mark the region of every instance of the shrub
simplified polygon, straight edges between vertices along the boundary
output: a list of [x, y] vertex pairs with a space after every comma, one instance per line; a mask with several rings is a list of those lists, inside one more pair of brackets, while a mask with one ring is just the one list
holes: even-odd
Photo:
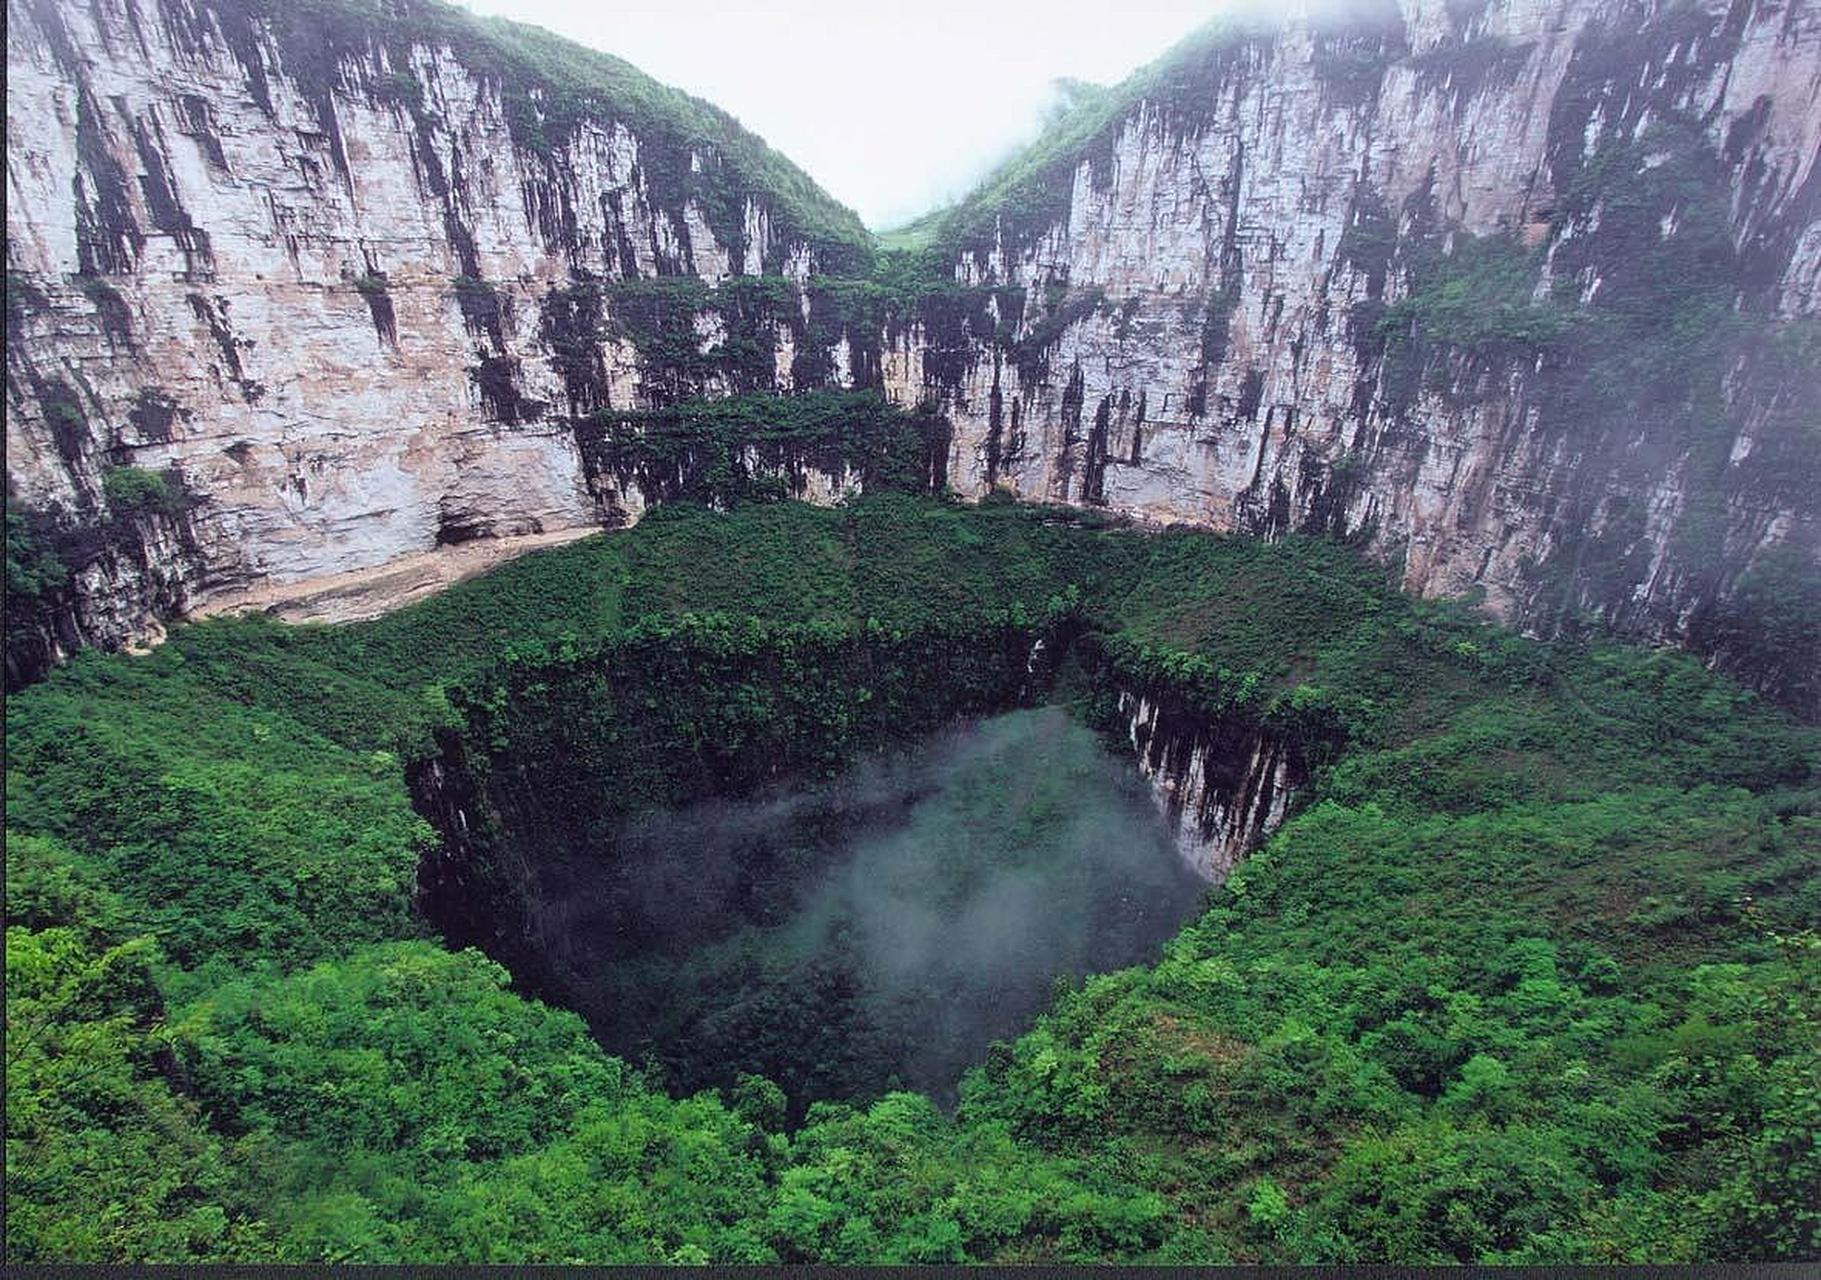
[[175, 515], [183, 508], [182, 484], [173, 474], [131, 466], [110, 468], [103, 477], [103, 490], [110, 512], [117, 517], [123, 518], [145, 514]]

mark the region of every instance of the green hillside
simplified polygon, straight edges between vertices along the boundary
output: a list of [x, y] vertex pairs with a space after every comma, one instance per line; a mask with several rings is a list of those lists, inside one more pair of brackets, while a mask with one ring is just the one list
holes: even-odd
[[995, 168], [965, 198], [950, 208], [934, 211], [880, 238], [888, 248], [916, 249], [934, 245], [951, 251], [991, 240], [995, 219], [1002, 218], [1015, 228], [1039, 227], [1066, 212], [1076, 170], [1084, 161], [1104, 165], [1126, 121], [1143, 102], [1186, 124], [1204, 117], [1210, 107], [1209, 88], [1224, 65], [1244, 57], [1255, 40], [1267, 40], [1276, 23], [1227, 17], [1205, 24], [1152, 62], [1112, 87], [1078, 86], [1066, 106], [1049, 120], [1037, 138]]
[[[1539, 645], [1385, 589], [1380, 571], [1333, 544], [1138, 531], [1056, 512], [881, 495], [835, 511], [794, 504], [659, 508], [632, 531], [533, 555], [384, 620], [340, 628], [226, 620], [182, 628], [147, 658], [83, 654], [7, 706], [7, 1229], [12, 1259], [375, 1261], [1614, 1261], [1821, 1257], [1815, 1205], [1821, 890], [1815, 733], [1672, 652]], [[1149, 966], [1090, 979], [965, 1075], [953, 1115], [915, 1093], [817, 1105], [795, 1126], [768, 1080], [680, 1099], [653, 1073], [603, 1054], [577, 1017], [517, 994], [496, 962], [438, 942], [414, 889], [438, 838], [412, 808], [407, 781], [457, 741], [497, 772], [536, 739], [593, 745], [528, 777], [610, 768], [626, 809], [742, 788], [781, 760], [825, 770], [993, 686], [1001, 653], [1021, 671], [1030, 636], [1072, 637], [1056, 693], [1102, 724], [1114, 685], [1176, 695], [1211, 720], [1260, 724], [1305, 744], [1316, 772], [1294, 815]]]

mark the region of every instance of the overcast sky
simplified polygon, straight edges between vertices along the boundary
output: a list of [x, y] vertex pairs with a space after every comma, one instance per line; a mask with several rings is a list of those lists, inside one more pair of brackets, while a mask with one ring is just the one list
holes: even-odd
[[662, 81], [677, 85], [726, 109], [802, 167], [874, 229], [887, 229], [963, 194], [992, 164], [1035, 133], [1058, 76], [1112, 84], [1223, 9], [1226, 0], [1150, 0], [1124, 5], [1103, 0], [1019, 0], [1009, 3], [915, 0], [870, 4], [857, 0], [772, 0], [761, 6], [733, 6], [718, 0], [619, 0], [598, 6], [583, 0], [463, 0], [472, 10], [529, 22], [626, 59]]

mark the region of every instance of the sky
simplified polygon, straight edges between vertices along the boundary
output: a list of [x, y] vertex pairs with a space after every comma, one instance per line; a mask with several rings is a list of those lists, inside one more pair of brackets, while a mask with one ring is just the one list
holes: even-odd
[[887, 229], [960, 197], [997, 162], [1036, 134], [1060, 77], [1110, 85], [1150, 60], [1224, 8], [1223, 0], [1151, 0], [1122, 6], [1102, 0], [973, 0], [903, 0], [895, 4], [847, 0], [770, 0], [762, 6], [731, 5], [717, 0], [620, 0], [598, 5], [581, 0], [462, 0], [473, 11], [527, 21], [627, 60], [660, 80], [681, 87], [725, 109], [806, 171], [875, 230]]

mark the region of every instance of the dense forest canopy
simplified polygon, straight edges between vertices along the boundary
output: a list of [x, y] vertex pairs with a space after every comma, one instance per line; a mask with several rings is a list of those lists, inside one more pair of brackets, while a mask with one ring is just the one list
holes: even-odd
[[[1821, 972], [1817, 734], [1681, 654], [1593, 643], [1541, 645], [1385, 589], [1382, 571], [1335, 543], [1143, 532], [1088, 515], [990, 502], [974, 509], [885, 493], [831, 511], [797, 504], [658, 508], [632, 531], [542, 552], [372, 624], [286, 627], [253, 618], [181, 627], [149, 657], [82, 655], [7, 707], [6, 1216], [11, 1257], [110, 1260], [919, 1261], [1618, 1261], [1821, 1256], [1816, 1075]], [[1305, 744], [1313, 774], [1292, 815], [1149, 965], [1086, 979], [964, 1074], [953, 1111], [906, 1091], [788, 1114], [783, 1089], [758, 1075], [686, 1098], [596, 1045], [577, 1016], [523, 995], [496, 961], [437, 939], [415, 889], [446, 851], [406, 783], [455, 741], [498, 771], [535, 738], [587, 740], [623, 781], [627, 811], [755, 786], [782, 762], [812, 776], [943, 720], [953, 698], [1018, 700], [1000, 668], [1031, 636], [1069, 637], [1070, 658], [1049, 693], [1104, 724], [1115, 687], [1171, 692], [1206, 716], [1266, 725]]]
[[[241, 0], [94, 8], [85, 31], [156, 20], [181, 68], [134, 62], [127, 33], [79, 48], [61, 0], [17, 0], [46, 47], [21, 63], [68, 126], [72, 179], [47, 182], [40, 265], [7, 273], [10, 384], [44, 465], [5, 518], [9, 686], [6, 722], [5, 1239], [13, 1261], [892, 1263], [1588, 1263], [1821, 1258], [1821, 628], [1812, 175], [1769, 67], [1814, 30], [1761, 6], [1574, 7], [1535, 41], [1498, 34], [1556, 17], [1447, 0], [1417, 42], [1397, 4], [1207, 27], [1116, 87], [1076, 86], [1040, 135], [956, 205], [881, 238], [729, 115], [604, 54], [431, 0]], [[633, 527], [533, 554], [373, 622], [289, 627], [260, 616], [161, 625], [236, 588], [578, 522]], [[963, 905], [983, 866], [957, 829], [1029, 852], [1084, 798], [1098, 809], [1044, 854], [1074, 876], [1032, 907], [1131, 935], [1124, 950], [1077, 949], [1012, 988]], [[168, 116], [218, 188], [365, 256], [322, 277], [221, 279], [154, 135]], [[1216, 885], [1140, 859], [1185, 829], [1112, 754], [1172, 778], [1276, 769], [1263, 839]], [[318, 147], [348, 191], [282, 214], [269, 186], [231, 170], [189, 63], [225, 74], [250, 148]], [[957, 908], [901, 988], [866, 988], [865, 885], [921, 875]], [[401, 144], [392, 178], [436, 202], [427, 248], [383, 265], [357, 207], [342, 119]], [[305, 392], [287, 400], [250, 373], [301, 335], [377, 356], [337, 420], [314, 399], [353, 366], [283, 370]], [[771, 822], [780, 794], [831, 828], [912, 814], [860, 851]], [[387, 470], [443, 478], [324, 506], [315, 475]], [[477, 241], [460, 155], [505, 174], [505, 218]], [[1297, 171], [1270, 160], [1310, 102], [1319, 143], [1361, 144]], [[1430, 158], [1412, 191], [1371, 170], [1398, 149]], [[449, 405], [376, 410], [396, 387], [436, 384]], [[913, 763], [945, 750], [965, 786], [943, 793]], [[1125, 521], [1116, 512], [1225, 523], [1254, 537]], [[1475, 123], [1533, 118], [1535, 155]], [[161, 236], [192, 268], [174, 278], [138, 255]], [[444, 55], [476, 109], [445, 119]], [[580, 157], [610, 143], [637, 157], [621, 174]], [[511, 509], [546, 471], [561, 501]], [[354, 545], [400, 511], [426, 522]], [[309, 453], [372, 433], [372, 453]], [[979, 1035], [918, 1044], [945, 1020]]]

